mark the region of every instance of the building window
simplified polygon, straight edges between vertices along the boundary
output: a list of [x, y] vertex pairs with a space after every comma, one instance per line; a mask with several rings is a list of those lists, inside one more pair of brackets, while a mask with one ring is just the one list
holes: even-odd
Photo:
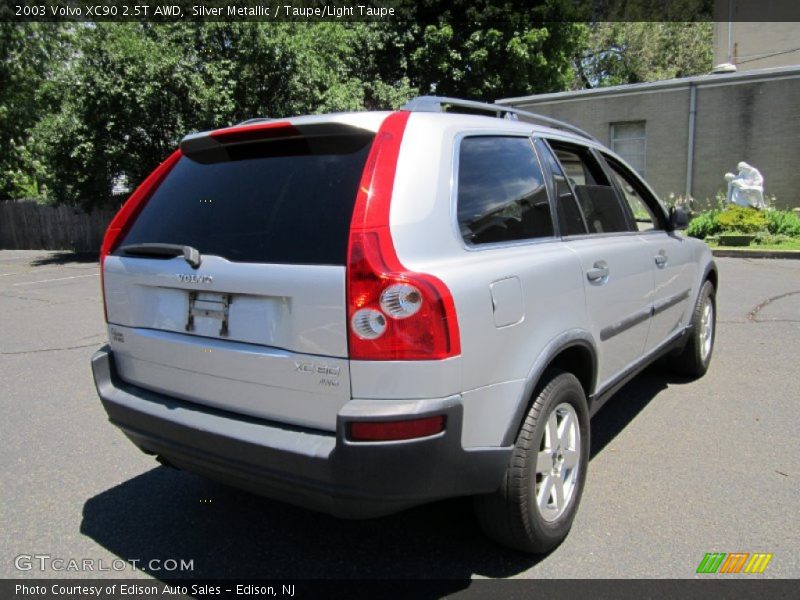
[[611, 123], [610, 132], [611, 149], [621, 157], [641, 176], [645, 177], [646, 148], [645, 121], [628, 122]]

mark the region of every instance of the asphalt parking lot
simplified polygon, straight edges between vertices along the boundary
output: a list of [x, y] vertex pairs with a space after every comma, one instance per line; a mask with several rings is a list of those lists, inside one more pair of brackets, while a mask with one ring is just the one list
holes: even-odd
[[592, 455], [584, 497], [573, 530], [563, 545], [545, 557], [529, 557], [498, 548], [481, 536], [467, 500], [446, 501], [373, 521], [342, 521], [254, 496], [157, 465], [152, 458], [139, 453], [106, 419], [93, 386], [88, 358], [106, 339], [97, 265], [91, 259], [40, 251], [0, 251], [0, 341], [2, 501], [0, 508], [0, 577], [84, 577], [92, 573], [19, 570], [14, 557], [37, 554], [66, 559], [93, 559], [95, 565], [146, 564], [155, 559], [193, 560], [193, 572], [106, 570], [102, 577], [156, 576], [302, 578], [449, 578], [457, 588], [467, 586], [471, 578], [564, 578], [691, 578], [706, 552], [767, 552], [775, 555], [762, 577], [800, 578], [800, 398], [797, 367], [800, 350], [800, 260], [718, 259], [721, 282], [717, 344], [711, 369], [704, 379], [689, 383], [654, 367], [624, 388], [593, 420]]

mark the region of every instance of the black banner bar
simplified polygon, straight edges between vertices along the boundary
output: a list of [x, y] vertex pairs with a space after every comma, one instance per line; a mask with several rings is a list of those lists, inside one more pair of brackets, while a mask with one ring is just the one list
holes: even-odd
[[170, 580], [60, 579], [0, 580], [0, 596], [5, 600], [30, 598], [40, 600], [124, 599], [137, 600], [155, 600], [193, 598], [198, 600], [257, 599], [367, 598], [378, 599], [406, 598], [410, 599], [455, 598], [459, 599], [500, 598], [511, 600], [542, 598], [549, 600], [588, 598], [593, 600], [658, 599], [705, 600], [709, 598], [776, 600], [796, 598], [797, 582], [792, 580], [764, 580], [757, 576], [739, 577], [713, 576], [694, 580], [472, 580], [252, 580]]
[[120, 21], [176, 23], [181, 22], [379, 22], [412, 21], [422, 24], [434, 23], [443, 7], [448, 10], [452, 21], [503, 21], [523, 11], [537, 21], [546, 22], [623, 21], [676, 22], [706, 21], [731, 22], [800, 21], [800, 3], [795, 0], [738, 0], [734, 2], [721, 2], [713, 0], [599, 0], [506, 0], [499, 2], [484, 0], [151, 0], [0, 0], [0, 21], [23, 22], [105, 22]]

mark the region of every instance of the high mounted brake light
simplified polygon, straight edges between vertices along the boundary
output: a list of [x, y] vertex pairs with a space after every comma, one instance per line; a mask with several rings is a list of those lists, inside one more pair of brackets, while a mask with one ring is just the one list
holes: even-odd
[[402, 111], [393, 113], [385, 119], [376, 135], [362, 175], [351, 224], [348, 254], [347, 281], [349, 348], [350, 358], [360, 360], [439, 360], [460, 354], [459, 328], [452, 295], [444, 283], [433, 275], [411, 271], [402, 265], [395, 251], [389, 224], [390, 205], [401, 141], [410, 113]]
[[108, 321], [104, 282], [104, 259], [115, 250], [153, 193], [182, 156], [181, 150], [176, 150], [143, 181], [131, 195], [116, 214], [110, 223], [105, 233], [100, 251], [100, 264], [101, 288], [103, 295], [105, 320]]
[[251, 142], [294, 137], [302, 134], [300, 130], [288, 121], [267, 121], [240, 125], [219, 129], [209, 132], [201, 132], [187, 135], [180, 141], [180, 149], [185, 156], [190, 157], [203, 153], [224, 150], [227, 145]]
[[211, 138], [226, 143], [236, 143], [297, 135], [299, 132], [287, 121], [271, 121], [267, 122], [236, 126], [220, 129], [213, 131], [209, 134]]

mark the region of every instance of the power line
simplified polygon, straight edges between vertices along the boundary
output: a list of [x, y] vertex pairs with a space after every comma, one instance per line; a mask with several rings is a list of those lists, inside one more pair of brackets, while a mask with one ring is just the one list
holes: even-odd
[[800, 47], [779, 51], [762, 55], [752, 55], [756, 58], [750, 58], [746, 60], [738, 60], [736, 64], [741, 64], [755, 61], [776, 56], [790, 53], [800, 51]]

